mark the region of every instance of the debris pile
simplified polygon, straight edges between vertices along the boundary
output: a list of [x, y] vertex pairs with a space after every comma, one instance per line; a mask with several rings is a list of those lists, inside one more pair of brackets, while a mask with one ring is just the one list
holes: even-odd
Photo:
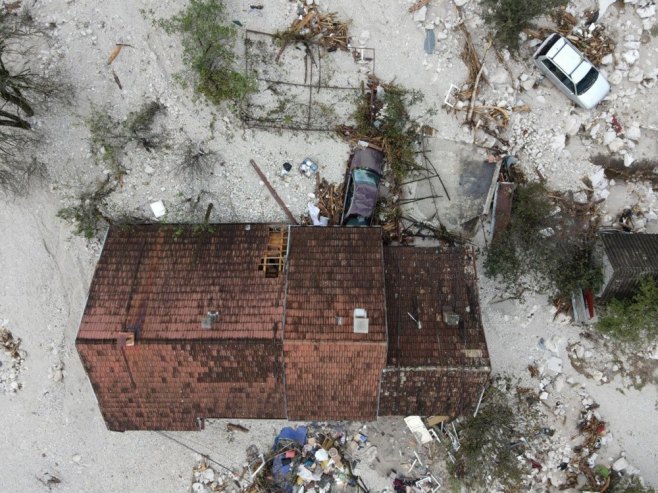
[[330, 52], [338, 50], [348, 51], [349, 43], [349, 22], [339, 20], [337, 13], [326, 13], [320, 12], [318, 6], [312, 2], [298, 5], [297, 14], [297, 18], [287, 30], [275, 34], [275, 38], [279, 40], [282, 44], [282, 51], [289, 43], [300, 42], [304, 43], [313, 42], [318, 44]]
[[317, 205], [320, 215], [329, 218], [329, 225], [336, 225], [340, 224], [341, 215], [343, 210], [344, 188], [344, 183], [337, 184], [335, 183], [328, 183], [326, 179], [317, 175], [315, 195], [317, 199]]
[[18, 380], [19, 375], [24, 368], [24, 364], [26, 356], [26, 352], [20, 348], [21, 344], [21, 339], [15, 338], [10, 330], [4, 327], [0, 327], [0, 345], [4, 351], [0, 353], [0, 393], [14, 393], [22, 388], [22, 384]]
[[594, 21], [588, 22], [585, 27], [579, 27], [577, 18], [563, 7], [556, 9], [551, 16], [556, 24], [556, 29], [543, 28], [538, 30], [527, 29], [524, 31], [529, 37], [541, 40], [546, 39], [551, 33], [555, 31], [564, 36], [570, 41], [596, 66], [600, 65], [605, 57], [610, 55], [614, 52], [615, 46], [615, 42], [605, 33], [605, 26], [598, 24]]
[[324, 427], [300, 426], [296, 428], [284, 427], [274, 441], [273, 450], [266, 454], [258, 454], [257, 449], [248, 451], [249, 458], [248, 471], [242, 474], [248, 475], [251, 485], [244, 490], [250, 493], [268, 493], [273, 491], [292, 492], [331, 492], [333, 484], [337, 488], [355, 487], [364, 491], [368, 491], [360, 477], [353, 473], [353, 469], [360, 457], [368, 453], [376, 452], [376, 448], [370, 445], [364, 428], [358, 433], [351, 435], [344, 431]]

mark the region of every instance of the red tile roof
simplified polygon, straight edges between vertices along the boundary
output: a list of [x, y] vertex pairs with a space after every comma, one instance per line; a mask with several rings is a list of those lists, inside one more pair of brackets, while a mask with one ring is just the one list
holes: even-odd
[[[386, 341], [386, 327], [382, 244], [380, 228], [308, 227], [292, 227], [288, 265], [285, 325], [285, 340], [366, 341]], [[369, 321], [369, 334], [355, 334], [353, 330], [353, 315], [356, 308], [365, 308]]]
[[330, 341], [284, 340], [284, 349], [286, 368], [286, 399], [288, 418], [294, 420], [376, 420], [379, 390], [382, 373], [386, 358], [386, 346], [384, 342]]
[[[284, 276], [269, 278], [258, 268], [268, 244], [269, 225], [214, 224], [211, 231], [195, 232], [191, 226], [143, 225], [133, 228], [111, 228], [93, 279], [79, 334], [81, 339], [116, 339], [120, 331], [135, 331], [139, 340], [215, 338], [280, 339], [283, 314]], [[202, 329], [202, 321], [210, 311], [218, 312], [217, 320], [210, 329]]]
[[[474, 251], [468, 247], [426, 248], [389, 246], [384, 248], [388, 328], [389, 336], [387, 365], [405, 367], [426, 366], [471, 367], [490, 366], [483, 328], [481, 324]], [[444, 322], [443, 311], [444, 305], [459, 316], [459, 325], [451, 326]], [[412, 317], [421, 322], [421, 329]]]

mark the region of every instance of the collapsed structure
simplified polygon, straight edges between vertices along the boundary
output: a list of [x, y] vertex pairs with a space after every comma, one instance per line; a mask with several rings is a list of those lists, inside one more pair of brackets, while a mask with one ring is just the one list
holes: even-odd
[[110, 229], [92, 281], [76, 344], [108, 428], [116, 431], [147, 429], [192, 430], [202, 428], [205, 418], [287, 418], [293, 420], [374, 420], [380, 415], [434, 414], [454, 416], [475, 405], [491, 371], [480, 315], [474, 253], [471, 247], [420, 248], [382, 245], [380, 228], [296, 227], [261, 224], [225, 224], [202, 228], [171, 225], [144, 225]]

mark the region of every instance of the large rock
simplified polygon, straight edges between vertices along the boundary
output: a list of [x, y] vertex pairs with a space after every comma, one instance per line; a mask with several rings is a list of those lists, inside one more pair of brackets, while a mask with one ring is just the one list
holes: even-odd
[[636, 11], [640, 18], [644, 18], [643, 19], [655, 16], [656, 14], [656, 7], [653, 3], [644, 7], [637, 8]]
[[622, 55], [622, 59], [627, 63], [630, 65], [634, 64], [639, 58], [639, 51], [634, 49], [624, 52]]
[[427, 6], [423, 6], [418, 10], [414, 12], [413, 16], [413, 20], [416, 22], [425, 22], [427, 13]]
[[612, 469], [617, 472], [620, 472], [628, 468], [629, 464], [627, 460], [623, 457], [621, 457], [615, 461], [612, 466]]
[[609, 147], [610, 152], [616, 153], [620, 151], [625, 147], [625, 142], [621, 139], [616, 137], [613, 141], [608, 144], [608, 149]]
[[628, 77], [628, 81], [638, 83], [642, 82], [643, 78], [644, 78], [644, 74], [643, 70], [638, 67], [633, 67], [629, 72]]
[[566, 135], [573, 136], [577, 134], [580, 128], [581, 124], [581, 120], [574, 115], [569, 115], [566, 119], [564, 124], [564, 128]]
[[632, 123], [625, 131], [625, 136], [629, 139], [634, 141], [637, 142], [640, 140], [641, 136], [641, 132], [640, 127], [638, 123]]
[[613, 85], [618, 85], [622, 82], [623, 76], [622, 72], [618, 70], [616, 70], [608, 77], [608, 81]]

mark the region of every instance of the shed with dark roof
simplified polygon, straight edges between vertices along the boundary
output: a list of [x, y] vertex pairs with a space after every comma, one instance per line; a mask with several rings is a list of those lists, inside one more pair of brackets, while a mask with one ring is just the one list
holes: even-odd
[[[472, 250], [383, 247], [380, 228], [315, 228], [252, 224], [224, 224], [198, 230], [191, 226], [157, 225], [110, 228], [91, 285], [76, 344], [108, 426], [112, 430], [152, 429], [191, 430], [202, 427], [205, 417], [372, 420], [383, 414], [458, 413], [475, 401], [488, 374], [488, 354], [480, 321]], [[407, 312], [424, 325], [419, 331]]]

